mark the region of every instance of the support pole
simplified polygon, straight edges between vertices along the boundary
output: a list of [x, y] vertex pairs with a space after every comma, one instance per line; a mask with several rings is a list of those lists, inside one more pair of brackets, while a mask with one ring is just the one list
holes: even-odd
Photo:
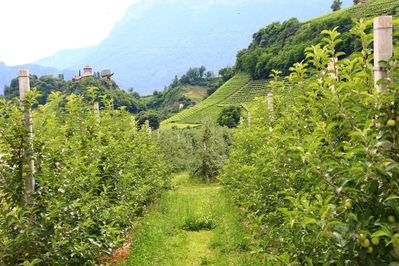
[[[24, 115], [28, 131], [28, 140], [27, 138], [28, 143], [27, 148], [25, 152], [29, 159], [29, 173], [26, 179], [26, 201], [28, 204], [32, 204], [32, 199], [35, 188], [35, 182], [34, 175], [35, 169], [33, 155], [33, 133], [32, 116], [31, 109], [23, 107], [24, 111]], [[30, 91], [29, 71], [25, 70], [19, 70], [19, 84], [20, 100], [23, 105], [25, 101], [28, 91]]]
[[333, 79], [337, 81], [338, 79], [338, 70], [337, 66], [338, 62], [338, 58], [335, 57], [334, 56], [328, 64], [328, 66], [329, 76]]
[[383, 85], [377, 85], [378, 81], [382, 79], [387, 77], [387, 71], [380, 67], [380, 61], [388, 61], [393, 55], [393, 37], [392, 16], [382, 16], [374, 19], [374, 83], [376, 88], [378, 92], [381, 92], [385, 89]]
[[147, 131], [150, 136], [152, 132], [152, 129], [149, 123], [149, 120], [146, 120], [145, 123], [147, 127]]
[[[330, 62], [329, 62], [327, 67], [329, 72], [329, 75], [333, 80], [338, 81], [338, 67], [337, 69], [338, 58], [334, 57], [332, 57]], [[335, 92], [335, 85], [333, 85], [329, 88], [334, 92]]]
[[94, 102], [93, 107], [95, 116], [98, 117], [100, 114], [99, 102]]
[[268, 107], [269, 115], [270, 122], [274, 121], [273, 120], [273, 105], [274, 103], [273, 96], [272, 92], [269, 92], [267, 96]]
[[250, 127], [251, 127], [251, 119], [252, 117], [251, 112], [248, 111], [247, 116], [247, 126]]

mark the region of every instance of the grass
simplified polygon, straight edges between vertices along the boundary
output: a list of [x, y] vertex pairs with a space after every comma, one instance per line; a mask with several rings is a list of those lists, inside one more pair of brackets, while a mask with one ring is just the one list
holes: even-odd
[[174, 178], [174, 189], [166, 194], [157, 206], [152, 209], [141, 225], [132, 235], [131, 252], [124, 265], [232, 265], [256, 265], [248, 251], [249, 246], [237, 207], [227, 199], [222, 188], [216, 184], [206, 185], [190, 180], [185, 173]]

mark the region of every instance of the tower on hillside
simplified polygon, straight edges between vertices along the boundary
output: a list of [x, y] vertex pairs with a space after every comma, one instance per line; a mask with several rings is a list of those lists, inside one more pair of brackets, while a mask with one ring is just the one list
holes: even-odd
[[112, 73], [110, 69], [105, 69], [101, 71], [101, 76], [103, 79], [107, 78], [105, 79], [110, 79], [114, 73]]
[[83, 78], [90, 77], [94, 76], [93, 75], [93, 71], [92, 67], [89, 66], [91, 65], [86, 65], [83, 69], [83, 73], [81, 76], [80, 71], [79, 69], [79, 75], [74, 77], [73, 80], [73, 81], [77, 81]]
[[92, 76], [93, 74], [92, 68], [88, 65], [86, 65], [83, 69], [84, 71], [83, 76]]

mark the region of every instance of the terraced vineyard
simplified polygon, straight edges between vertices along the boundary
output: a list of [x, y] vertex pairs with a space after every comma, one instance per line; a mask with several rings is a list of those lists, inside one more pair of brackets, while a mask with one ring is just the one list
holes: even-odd
[[240, 89], [235, 93], [228, 98], [222, 103], [225, 105], [235, 105], [245, 103], [252, 102], [255, 97], [262, 96], [266, 96], [268, 91], [267, 88], [267, 80], [252, 80], [247, 84]]
[[172, 117], [162, 123], [162, 127], [172, 127], [170, 126], [185, 127], [199, 124], [208, 117], [209, 117], [215, 120], [224, 107], [234, 105], [242, 106], [251, 102], [252, 102], [255, 97], [267, 95], [267, 80], [251, 80], [248, 74], [244, 73], [239, 73], [219, 89], [207, 99], [199, 104]]
[[335, 12], [329, 13], [329, 14], [317, 17], [310, 20], [308, 22], [312, 21], [330, 19], [341, 16], [349, 15], [352, 17], [357, 18], [361, 17], [366, 18], [371, 18], [375, 17], [389, 14], [398, 17], [399, 13], [398, 0], [375, 0], [368, 3], [360, 4], [339, 10]]
[[162, 126], [167, 127], [174, 124], [198, 124], [207, 116], [216, 116], [221, 108], [217, 105], [223, 103], [223, 101], [232, 95], [236, 92], [241, 88], [250, 82], [250, 76], [245, 73], [239, 73], [227, 82], [208, 98], [204, 101], [197, 105], [173, 116], [167, 120], [163, 121]]

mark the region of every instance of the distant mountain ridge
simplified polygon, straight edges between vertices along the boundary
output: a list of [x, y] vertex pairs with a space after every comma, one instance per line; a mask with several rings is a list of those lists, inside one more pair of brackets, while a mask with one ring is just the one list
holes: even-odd
[[147, 94], [156, 89], [161, 89], [171, 81], [175, 75], [181, 75], [190, 67], [203, 65], [216, 73], [220, 68], [234, 64], [236, 53], [247, 46], [251, 39], [252, 33], [273, 21], [286, 19], [295, 16], [302, 20], [326, 13], [330, 9], [331, 0], [307, 0], [299, 1], [283, 0], [279, 1], [269, 0], [204, 1], [194, 0], [176, 0], [174, 1], [159, 1], [152, 5], [145, 4], [143, 1], [130, 7], [125, 16], [114, 28], [108, 37], [97, 46], [62, 51], [53, 56], [42, 59], [34, 63], [45, 66], [60, 69], [80, 69], [86, 64], [90, 64], [96, 69], [111, 68], [115, 73], [114, 78], [119, 85], [126, 89], [133, 86], [140, 94]]

